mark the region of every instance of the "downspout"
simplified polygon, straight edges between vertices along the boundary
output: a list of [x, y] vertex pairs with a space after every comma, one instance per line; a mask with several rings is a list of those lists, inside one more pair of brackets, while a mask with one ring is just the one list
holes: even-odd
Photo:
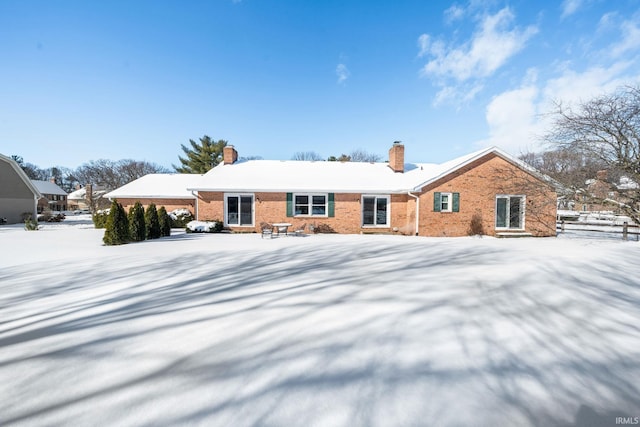
[[34, 207], [32, 219], [37, 222], [38, 215], [37, 213], [38, 201], [41, 197], [38, 196], [34, 194]]
[[418, 236], [419, 234], [419, 197], [411, 193], [411, 191], [407, 191], [407, 195], [416, 199], [416, 206], [415, 225], [415, 235]]

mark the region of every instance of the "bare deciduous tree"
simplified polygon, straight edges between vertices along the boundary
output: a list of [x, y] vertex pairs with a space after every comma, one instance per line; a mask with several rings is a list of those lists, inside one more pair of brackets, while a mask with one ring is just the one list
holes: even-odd
[[161, 166], [143, 161], [138, 161], [127, 159], [117, 161], [113, 161], [105, 159], [99, 159], [85, 164], [76, 169], [74, 176], [81, 184], [93, 184], [102, 187], [107, 191], [111, 191], [145, 175], [152, 173], [170, 173], [168, 169]]
[[[590, 159], [599, 161], [612, 171], [617, 171], [636, 183], [640, 183], [640, 87], [626, 86], [610, 94], [603, 95], [581, 103], [576, 106], [568, 106], [558, 103], [552, 114], [554, 119], [552, 128], [545, 137], [546, 141], [556, 147], [576, 153], [581, 153]], [[635, 221], [640, 223], [640, 191], [632, 188], [625, 192], [623, 202], [617, 205]], [[612, 191], [619, 190], [612, 185]]]
[[322, 156], [316, 152], [314, 151], [307, 151], [303, 152], [297, 152], [292, 156], [292, 160], [303, 161], [320, 161], [324, 160]]

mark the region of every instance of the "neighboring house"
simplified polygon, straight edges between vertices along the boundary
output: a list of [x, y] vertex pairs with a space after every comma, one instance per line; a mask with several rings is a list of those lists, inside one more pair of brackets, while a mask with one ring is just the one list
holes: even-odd
[[86, 197], [87, 188], [83, 187], [80, 187], [68, 194], [67, 198], [68, 204], [68, 210], [89, 210], [90, 206]]
[[461, 236], [469, 234], [473, 224], [482, 228], [484, 234], [495, 235], [506, 233], [540, 236], [555, 236], [556, 206], [557, 195], [552, 185], [540, 174], [519, 160], [496, 148], [489, 148], [440, 164], [404, 164], [404, 145], [397, 143], [389, 149], [389, 163], [328, 162], [322, 161], [280, 161], [260, 160], [238, 161], [238, 154], [233, 146], [224, 147], [223, 162], [187, 188], [197, 194], [196, 217], [200, 220], [220, 220], [233, 231], [258, 231], [261, 223], [288, 222], [295, 228], [305, 224], [319, 230], [342, 233], [396, 233], [426, 236]]
[[25, 215], [30, 215], [35, 219], [37, 215], [37, 203], [41, 195], [40, 193], [19, 165], [11, 158], [0, 154], [0, 218], [2, 222], [13, 223], [18, 223], [23, 221]]
[[43, 197], [38, 202], [38, 213], [42, 213], [46, 210], [56, 211], [59, 212], [67, 210], [67, 193], [54, 182], [50, 181], [32, 180], [31, 181]]
[[193, 193], [186, 189], [203, 176], [199, 174], [148, 174], [104, 195], [110, 200], [117, 199], [118, 203], [122, 204], [126, 211], [138, 201], [146, 208], [151, 204], [155, 204], [158, 208], [162, 206], [169, 212], [176, 209], [188, 209], [194, 216], [196, 212], [196, 197]]
[[90, 184], [86, 184], [84, 187], [80, 187], [68, 194], [67, 198], [68, 202], [68, 210], [91, 210], [95, 208], [98, 209], [106, 206], [106, 199], [102, 200], [106, 192], [103, 187]]
[[628, 177], [622, 175], [617, 184], [609, 181], [607, 170], [601, 170], [596, 173], [596, 178], [585, 181], [585, 188], [577, 191], [573, 200], [569, 200], [566, 205], [580, 211], [587, 212], [601, 212], [605, 211], [620, 214], [625, 213], [621, 206], [631, 203], [637, 199], [636, 195], [639, 187], [637, 183]]

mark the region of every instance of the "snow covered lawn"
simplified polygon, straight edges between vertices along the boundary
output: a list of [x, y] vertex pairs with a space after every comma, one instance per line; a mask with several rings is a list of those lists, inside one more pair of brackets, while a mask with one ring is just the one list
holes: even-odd
[[259, 235], [176, 234], [168, 238], [116, 247], [101, 246], [103, 232], [76, 218], [29, 233], [17, 227], [0, 227], [0, 425], [146, 426], [157, 425], [385, 426], [394, 425], [480, 426], [533, 425], [615, 425], [615, 417], [640, 417], [640, 243], [634, 242], [570, 239], [424, 238], [420, 237], [323, 235], [261, 239]]

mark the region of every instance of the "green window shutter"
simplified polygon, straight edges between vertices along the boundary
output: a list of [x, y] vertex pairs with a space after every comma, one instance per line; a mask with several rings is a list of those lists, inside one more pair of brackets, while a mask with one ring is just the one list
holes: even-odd
[[293, 217], [293, 194], [291, 193], [286, 193], [286, 216], [289, 217]]
[[460, 194], [458, 193], [453, 193], [453, 197], [452, 210], [454, 212], [459, 212], [460, 198]]
[[441, 210], [441, 193], [439, 192], [435, 192], [434, 195], [434, 212], [440, 212]]
[[335, 208], [334, 193], [328, 193], [328, 217], [335, 217]]

